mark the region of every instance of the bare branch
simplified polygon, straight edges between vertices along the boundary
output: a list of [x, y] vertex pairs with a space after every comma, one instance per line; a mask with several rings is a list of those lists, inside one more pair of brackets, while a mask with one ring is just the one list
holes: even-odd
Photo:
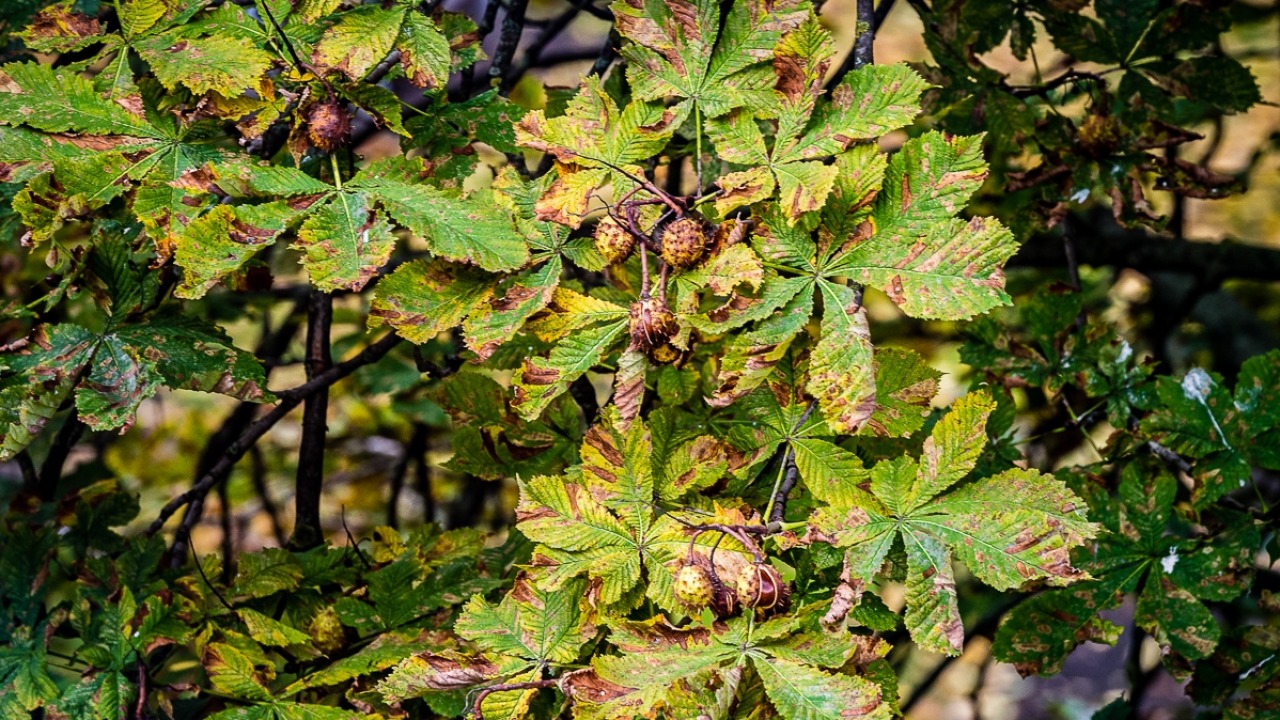
[[152, 535], [161, 530], [169, 518], [180, 508], [206, 495], [247, 451], [250, 447], [286, 415], [312, 394], [330, 386], [349, 375], [359, 368], [378, 361], [403, 340], [392, 332], [366, 348], [353, 358], [338, 364], [304, 384], [278, 393], [279, 403], [269, 412], [253, 424], [228, 447], [221, 460], [188, 490], [175, 497], [161, 509], [157, 517], [145, 531], [147, 535]]

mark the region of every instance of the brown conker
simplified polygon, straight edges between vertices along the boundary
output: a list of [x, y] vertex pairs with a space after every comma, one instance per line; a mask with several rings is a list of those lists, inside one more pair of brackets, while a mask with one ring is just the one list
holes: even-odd
[[676, 220], [665, 226], [660, 235], [660, 257], [672, 267], [683, 269], [691, 267], [699, 262], [706, 255], [709, 239], [706, 224], [700, 220], [692, 217], [685, 217]]
[[606, 216], [597, 224], [594, 235], [595, 247], [609, 265], [614, 265], [625, 261], [632, 253], [636, 246], [636, 240], [633, 234], [625, 228], [612, 217]]
[[651, 297], [639, 300], [630, 306], [630, 333], [633, 346], [646, 352], [663, 345], [678, 331], [678, 324], [675, 316], [661, 298]]

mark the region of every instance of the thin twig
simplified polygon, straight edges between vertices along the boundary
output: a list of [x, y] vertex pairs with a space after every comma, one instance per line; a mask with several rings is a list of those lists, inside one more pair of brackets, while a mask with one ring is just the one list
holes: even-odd
[[222, 560], [221, 581], [229, 585], [234, 576], [235, 553], [233, 527], [233, 520], [230, 505], [228, 482], [218, 483], [217, 489], [220, 507], [219, 512], [220, 527], [222, 534], [221, 542]]
[[1084, 82], [1105, 82], [1100, 74], [1079, 71], [1073, 68], [1068, 70], [1055, 78], [1039, 85], [1023, 86], [1004, 86], [1001, 87], [1016, 98], [1043, 97], [1052, 91], [1069, 83]]
[[267, 18], [277, 33], [294, 63], [296, 68], [300, 73], [310, 68], [308, 64], [302, 60], [281, 26], [274, 16], [267, 4], [262, 2], [255, 2], [257, 7]]
[[371, 568], [371, 563], [359, 547], [359, 543], [353, 536], [345, 520], [345, 505], [340, 508], [340, 516], [341, 524], [349, 545], [356, 553], [366, 570]]
[[195, 567], [208, 588], [210, 589], [220, 602], [226, 609], [234, 613], [235, 610], [213, 583], [209, 579], [203, 568], [198, 554], [192, 542], [188, 538], [186, 543], [192, 555]]
[[287, 542], [287, 536], [282, 525], [276, 505], [270, 496], [270, 490], [266, 481], [267, 470], [261, 448], [256, 445], [252, 445], [249, 451], [251, 466], [251, 479], [263, 510], [268, 516], [271, 523], [273, 534], [278, 546], [283, 547]]
[[304, 384], [278, 393], [279, 402], [276, 407], [255, 422], [228, 447], [221, 460], [191, 488], [175, 497], [161, 509], [157, 517], [146, 529], [146, 535], [152, 535], [161, 530], [166, 522], [179, 508], [205, 496], [230, 468], [237, 461], [247, 452], [249, 447], [267, 432], [286, 415], [312, 394], [337, 382], [361, 367], [378, 361], [403, 340], [392, 332], [368, 346], [353, 358], [338, 364]]
[[798, 482], [798, 469], [796, 465], [794, 448], [790, 447], [789, 439], [808, 421], [817, 406], [817, 399], [810, 401], [802, 415], [791, 429], [783, 458], [784, 469], [782, 479], [771, 495], [768, 506], [769, 510], [769, 517], [765, 520], [771, 523], [780, 523], [784, 520], [787, 500], [790, 493]]

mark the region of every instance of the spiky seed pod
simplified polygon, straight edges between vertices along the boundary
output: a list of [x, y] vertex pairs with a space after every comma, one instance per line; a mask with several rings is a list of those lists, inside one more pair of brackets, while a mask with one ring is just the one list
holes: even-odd
[[308, 626], [308, 630], [313, 639], [315, 647], [326, 654], [335, 652], [347, 646], [348, 642], [345, 629], [332, 607], [326, 607], [315, 614]]
[[693, 552], [677, 563], [675, 571], [674, 591], [677, 598], [689, 611], [696, 612], [709, 607], [716, 618], [724, 618], [733, 614], [737, 608], [737, 600], [735, 592], [722, 581], [708, 557], [698, 552]]
[[1121, 145], [1123, 138], [1123, 130], [1119, 121], [1112, 116], [1090, 115], [1081, 125], [1078, 131], [1078, 144], [1087, 155], [1097, 157], [1111, 154]]
[[312, 104], [306, 115], [308, 137], [315, 147], [326, 152], [331, 151], [347, 142], [351, 128], [351, 117], [343, 105], [335, 101], [328, 101]]
[[705, 224], [696, 218], [685, 217], [668, 224], [663, 230], [660, 237], [660, 254], [664, 261], [673, 267], [680, 269], [688, 268], [699, 262], [705, 256], [709, 239]]
[[630, 332], [633, 345], [646, 352], [664, 344], [679, 330], [677, 321], [662, 299], [654, 297], [641, 299], [630, 306]]
[[675, 576], [674, 585], [674, 592], [678, 600], [690, 610], [698, 611], [710, 605], [714, 597], [713, 583], [710, 572], [699, 564], [690, 564], [682, 562]]
[[630, 232], [610, 216], [606, 216], [597, 224], [594, 235], [595, 247], [604, 258], [607, 264], [612, 265], [625, 261], [634, 251], [636, 244], [636, 239]]
[[767, 611], [784, 608], [789, 600], [790, 590], [777, 571], [768, 563], [753, 563], [742, 568], [735, 581], [738, 597], [744, 606]]

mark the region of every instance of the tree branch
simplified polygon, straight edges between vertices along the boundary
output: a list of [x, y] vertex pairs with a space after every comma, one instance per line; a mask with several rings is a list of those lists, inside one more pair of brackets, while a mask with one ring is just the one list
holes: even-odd
[[279, 402], [272, 410], [255, 422], [228, 447], [221, 460], [188, 490], [175, 497], [161, 509], [157, 517], [145, 531], [147, 535], [152, 535], [161, 530], [169, 518], [181, 507], [205, 496], [212, 488], [248, 450], [251, 446], [285, 416], [312, 394], [330, 386], [349, 375], [360, 367], [377, 362], [403, 340], [392, 332], [366, 348], [353, 358], [338, 364], [303, 384], [278, 393]]
[[499, 79], [503, 90], [509, 90], [514, 81], [508, 78], [510, 69], [523, 32], [528, 0], [508, 0], [499, 38], [499, 43], [488, 71], [490, 78]]
[[[296, 549], [307, 549], [318, 545], [324, 536], [321, 528], [320, 507], [324, 476], [324, 460], [327, 431], [328, 387], [324, 386], [310, 395], [305, 402], [295, 484], [295, 526], [289, 545]], [[306, 348], [306, 371], [308, 379], [314, 379], [332, 367], [330, 331], [332, 322], [333, 298], [330, 293], [313, 290], [308, 301], [308, 318]]]
[[[874, 63], [874, 41], [879, 22], [878, 17], [873, 8], [874, 0], [856, 0], [856, 12], [858, 33], [851, 50], [829, 81], [827, 86], [837, 86], [849, 72]], [[887, 4], [886, 0], [882, 0], [882, 7]]]
[[[258, 411], [260, 404], [246, 401], [240, 403], [227, 417], [219, 428], [207, 440], [196, 465], [193, 485], [208, 475], [225, 455], [240, 429], [251, 423]], [[274, 331], [269, 332], [264, 319], [264, 330], [255, 353], [268, 375], [286, 351], [299, 325], [297, 315], [305, 305], [305, 298], [298, 298], [289, 314]], [[184, 562], [189, 532], [202, 520], [204, 493], [189, 504], [172, 541], [169, 552], [170, 562], [177, 566]], [[233, 460], [222, 472], [229, 473], [235, 464]], [[270, 508], [275, 520], [274, 508]]]
[[73, 410], [55, 437], [48, 453], [40, 469], [36, 496], [43, 501], [54, 501], [65, 462], [71, 450], [81, 437], [87, 426], [79, 419], [77, 411]]

